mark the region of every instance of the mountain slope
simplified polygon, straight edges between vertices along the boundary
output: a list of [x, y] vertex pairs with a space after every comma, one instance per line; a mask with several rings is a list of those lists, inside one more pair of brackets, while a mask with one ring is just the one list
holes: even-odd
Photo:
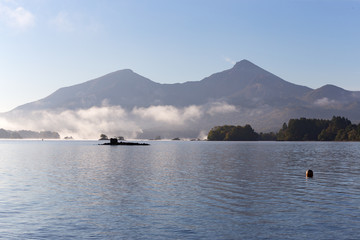
[[143, 104], [145, 102], [151, 104], [159, 84], [152, 81], [137, 74], [130, 70], [120, 70], [92, 80], [79, 84], [59, 89], [49, 96], [40, 100], [20, 106], [15, 110], [28, 110], [59, 109], [77, 109], [81, 108], [85, 109], [94, 106], [100, 106], [105, 103], [112, 105], [121, 105], [125, 107], [130, 107]]
[[236, 64], [232, 69], [219, 73], [217, 73], [201, 81], [204, 85], [203, 87], [209, 91], [213, 91], [213, 96], [216, 98], [224, 98], [233, 104], [238, 104], [245, 103], [250, 106], [265, 104], [277, 104], [286, 105], [303, 96], [303, 95], [311, 90], [310, 88], [293, 84], [286, 81], [265, 70], [246, 60], [242, 60]]
[[119, 105], [125, 108], [130, 109], [137, 107], [147, 107], [153, 105], [171, 105], [179, 107], [204, 104], [213, 101], [224, 101], [238, 105], [244, 105], [252, 106], [267, 103], [280, 104], [284, 105], [296, 101], [312, 89], [306, 87], [300, 86], [287, 82], [280, 78], [266, 71], [246, 60], [239, 62], [231, 69], [218, 73], [212, 75], [198, 82], [189, 82], [178, 84], [162, 84], [156, 83], [135, 73], [130, 70], [125, 70], [117, 71], [87, 82], [68, 87], [62, 88], [45, 98], [38, 101], [20, 106], [15, 110], [70, 109], [85, 109], [94, 106], [101, 106], [105, 102], [109, 105]]
[[[208, 132], [213, 126], [227, 124], [240, 125], [251, 124], [256, 131], [276, 131], [291, 118], [323, 118], [330, 119], [333, 115], [345, 116], [355, 123], [360, 122], [360, 92], [348, 91], [332, 85], [327, 85], [315, 90], [307, 87], [294, 84], [286, 81], [246, 60], [242, 60], [234, 65], [231, 69], [216, 73], [199, 81], [171, 84], [160, 84], [152, 81], [130, 70], [120, 70], [86, 82], [72, 86], [62, 88], [47, 97], [37, 101], [20, 106], [6, 114], [12, 122], [18, 121], [21, 126], [25, 122], [33, 121], [39, 130], [46, 128], [54, 131], [65, 132], [69, 135], [74, 131], [86, 132], [90, 129], [112, 132], [115, 136], [129, 134], [136, 137], [153, 138], [159, 135], [170, 137], [197, 137], [200, 132]], [[85, 114], [88, 108], [89, 112], [92, 107], [115, 107], [115, 110]], [[65, 112], [64, 119], [58, 119], [59, 113]], [[68, 111], [72, 111], [69, 117], [70, 121], [65, 120]], [[81, 108], [84, 112], [76, 114]], [[49, 116], [48, 111], [55, 115]]]
[[310, 101], [315, 101], [317, 100], [326, 98], [330, 100], [340, 101], [341, 102], [348, 103], [352, 101], [356, 101], [360, 99], [360, 93], [358, 92], [354, 92], [346, 90], [343, 89], [333, 85], [326, 85], [322, 87], [308, 93], [304, 98], [305, 100]]

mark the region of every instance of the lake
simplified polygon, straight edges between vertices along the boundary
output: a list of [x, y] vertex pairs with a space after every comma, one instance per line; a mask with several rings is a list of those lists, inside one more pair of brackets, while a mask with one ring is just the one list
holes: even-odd
[[[70, 141], [0, 140], [0, 239], [305, 239], [357, 239], [360, 235], [360, 143], [324, 142], [201, 142], [179, 141], [150, 141], [151, 146], [99, 146], [97, 141]], [[314, 172], [314, 177], [306, 179], [305, 173], [310, 167]]]

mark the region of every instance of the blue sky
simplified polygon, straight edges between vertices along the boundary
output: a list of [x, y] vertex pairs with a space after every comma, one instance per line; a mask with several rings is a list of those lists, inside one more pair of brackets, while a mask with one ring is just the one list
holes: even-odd
[[290, 82], [315, 88], [328, 84], [333, 84], [349, 90], [360, 90], [360, 0], [184, 0], [0, 0], [0, 77], [1, 91], [0, 112], [8, 111], [19, 105], [45, 97], [59, 88], [83, 82], [117, 70], [128, 68], [156, 82], [167, 83], [198, 81], [216, 72], [231, 68], [235, 62], [246, 59]]

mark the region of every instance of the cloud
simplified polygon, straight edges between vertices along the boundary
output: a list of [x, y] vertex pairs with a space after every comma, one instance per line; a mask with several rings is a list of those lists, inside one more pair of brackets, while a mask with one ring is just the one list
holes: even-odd
[[225, 114], [229, 113], [236, 112], [238, 111], [236, 107], [237, 106], [231, 105], [227, 104], [229, 103], [223, 102], [214, 102], [207, 111], [208, 114], [212, 116], [219, 114]]
[[236, 63], [236, 62], [229, 58], [228, 57], [224, 57], [224, 60], [229, 63], [233, 65], [237, 64]]
[[88, 109], [56, 111], [23, 111], [19, 110], [8, 113], [0, 117], [0, 127], [9, 130], [57, 131], [62, 137], [71, 136], [77, 139], [97, 139], [103, 133], [110, 137], [115, 136], [123, 136], [128, 139], [137, 138], [147, 131], [155, 131], [160, 135], [172, 135], [171, 130], [180, 133], [186, 131], [195, 131], [195, 134], [199, 134], [199, 138], [203, 138], [208, 133], [204, 130], [208, 128], [203, 124], [210, 118], [238, 111], [236, 107], [225, 102], [220, 102], [203, 105], [193, 105], [185, 107], [177, 107], [169, 105], [163, 105], [144, 107], [136, 107], [131, 110], [126, 110], [120, 106], [108, 106], [105, 100], [101, 107], [92, 107]]
[[98, 32], [100, 28], [100, 24], [99, 24], [90, 17], [82, 14], [63, 11], [59, 11], [58, 14], [49, 21], [50, 26], [54, 27], [55, 30], [59, 32], [68, 33], [76, 32], [89, 33], [96, 33]]
[[5, 117], [0, 118], [0, 123], [3, 128], [10, 130], [23, 130], [21, 129], [38, 131], [49, 130], [59, 132], [61, 136], [72, 136], [76, 138], [91, 139], [97, 139], [101, 133], [117, 135], [124, 135], [129, 138], [135, 138], [142, 130], [128, 115], [124, 109], [118, 106], [113, 106], [111, 107], [93, 107], [88, 109], [76, 110], [68, 110], [59, 112], [53, 111], [36, 111], [30, 112], [16, 111]]
[[[35, 17], [32, 13], [21, 6], [12, 1], [6, 1], [2, 3], [0, 1], [0, 21], [4, 22], [7, 26], [18, 29], [26, 29], [34, 26], [35, 24]], [[15, 6], [10, 6], [10, 4], [14, 5]]]
[[181, 125], [188, 121], [193, 121], [199, 119], [202, 115], [201, 107], [197, 106], [191, 106], [181, 109], [172, 106], [166, 105], [168, 106], [151, 106], [147, 108], [134, 108], [132, 112], [133, 114], [138, 116], [144, 119], [148, 119], [160, 122], [177, 125]]
[[75, 30], [75, 27], [72, 20], [71, 21], [69, 13], [65, 12], [59, 12], [51, 21], [50, 19], [50, 24], [54, 26], [58, 31], [65, 32], [71, 32]]
[[337, 101], [328, 99], [327, 97], [323, 97], [325, 98], [318, 99], [313, 103], [316, 105], [321, 107], [334, 106], [332, 105], [337, 104]]

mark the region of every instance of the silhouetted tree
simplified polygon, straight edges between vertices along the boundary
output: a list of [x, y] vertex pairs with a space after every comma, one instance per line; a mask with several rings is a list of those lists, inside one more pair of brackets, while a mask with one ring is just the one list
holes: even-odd
[[109, 140], [107, 135], [103, 134], [101, 134], [100, 137], [99, 141], [100, 140]]
[[258, 140], [259, 136], [253, 129], [250, 125], [246, 124], [244, 127], [240, 126], [231, 126], [227, 125], [214, 127], [215, 128], [211, 129], [208, 135], [208, 140], [213, 141], [254, 141]]

